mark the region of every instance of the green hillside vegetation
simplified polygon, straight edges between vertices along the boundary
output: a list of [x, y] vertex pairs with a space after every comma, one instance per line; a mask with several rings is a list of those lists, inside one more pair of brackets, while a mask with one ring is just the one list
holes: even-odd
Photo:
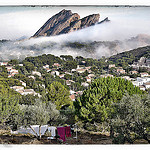
[[108, 59], [109, 61], [109, 63], [113, 63], [117, 65], [123, 66], [127, 65], [126, 66], [129, 64], [132, 64], [135, 60], [136, 62], [142, 57], [150, 58], [150, 46], [145, 46], [147, 47], [142, 47], [132, 50], [120, 53], [116, 55], [112, 56]]

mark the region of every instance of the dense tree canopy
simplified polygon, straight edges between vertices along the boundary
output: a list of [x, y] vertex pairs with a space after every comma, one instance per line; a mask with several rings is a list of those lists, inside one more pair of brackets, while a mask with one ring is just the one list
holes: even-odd
[[72, 102], [69, 96], [69, 91], [64, 87], [66, 86], [64, 86], [59, 82], [54, 82], [48, 86], [48, 90], [47, 97], [48, 95], [48, 100], [53, 102], [54, 103], [55, 103], [57, 109], [60, 110], [62, 106], [67, 105], [72, 105]]
[[0, 96], [0, 124], [3, 124], [10, 121], [10, 118], [11, 116], [16, 114], [19, 113], [19, 101], [18, 97], [2, 96]]
[[138, 87], [134, 87], [132, 83], [129, 81], [119, 78], [113, 78], [107, 77], [109, 78], [100, 78], [95, 80], [88, 89], [84, 91], [82, 96], [78, 99], [75, 105], [77, 114], [78, 114], [79, 118], [87, 122], [102, 122], [106, 120], [111, 116], [109, 115], [113, 113], [111, 112], [114, 112], [114, 107], [110, 104], [117, 102], [122, 99], [123, 96], [125, 92], [127, 92], [131, 95], [138, 93], [140, 94], [144, 93]]

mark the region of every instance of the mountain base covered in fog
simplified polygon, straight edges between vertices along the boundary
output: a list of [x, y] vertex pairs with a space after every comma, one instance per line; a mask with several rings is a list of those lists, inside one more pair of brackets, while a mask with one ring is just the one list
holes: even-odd
[[[21, 41], [13, 41], [1, 40], [0, 43], [0, 60], [3, 61], [7, 61], [11, 59], [19, 59], [21, 60], [29, 56], [37, 56], [43, 54], [51, 54], [59, 56], [62, 55], [72, 55], [73, 57], [80, 56], [94, 58], [98, 59], [102, 57], [102, 56], [109, 57], [116, 54], [133, 49], [150, 45], [150, 35], [141, 34], [139, 35], [123, 41], [118, 40], [112, 41], [89, 41], [85, 42], [81, 41], [82, 42], [76, 41], [69, 41], [65, 40], [60, 42], [60, 36], [56, 37], [48, 38], [45, 37], [32, 39]], [[62, 35], [63, 39], [64, 35]]]

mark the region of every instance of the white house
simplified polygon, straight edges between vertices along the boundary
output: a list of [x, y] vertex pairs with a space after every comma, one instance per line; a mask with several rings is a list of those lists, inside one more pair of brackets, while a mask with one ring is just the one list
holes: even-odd
[[122, 76], [124, 77], [120, 77], [126, 80], [130, 80], [132, 79], [128, 76]]
[[64, 75], [66, 74], [63, 74], [59, 75], [59, 78], [64, 78]]
[[76, 92], [72, 90], [68, 91], [70, 92], [70, 95], [75, 94], [76, 94]]
[[140, 73], [141, 77], [145, 77], [150, 75], [146, 72], [142, 72], [144, 73]]
[[40, 72], [34, 71], [32, 71], [32, 75], [38, 75], [40, 78], [42, 76]]
[[28, 78], [31, 78], [35, 80], [36, 78], [33, 76], [28, 76]]
[[83, 86], [86, 87], [90, 86], [89, 85], [89, 84], [85, 82], [84, 82], [80, 84]]
[[140, 87], [139, 85], [140, 90], [144, 90], [145, 92], [145, 87], [140, 85]]
[[144, 84], [140, 84], [142, 83], [138, 81], [132, 81], [132, 84], [135, 86], [139, 86]]
[[147, 82], [150, 82], [150, 78], [148, 77], [140, 78], [142, 77], [137, 77], [137, 81], [141, 83], [139, 84], [142, 85]]
[[104, 78], [105, 76], [105, 78], [108, 77], [113, 77], [113, 75], [109, 74], [103, 74], [105, 75], [101, 75], [99, 76]]
[[9, 62], [0, 62], [0, 66], [6, 66], [8, 63]]
[[87, 70], [85, 69], [80, 68], [75, 70], [79, 73], [83, 73]]
[[26, 87], [26, 83], [20, 80], [21, 84], [25, 87]]
[[19, 64], [19, 66], [23, 66], [23, 64]]
[[144, 85], [146, 89], [150, 88], [150, 82], [146, 82], [148, 83], [144, 83]]
[[45, 69], [50, 67], [48, 66], [50, 65], [46, 65], [42, 67]]
[[24, 90], [24, 87], [20, 86], [14, 86], [10, 88], [12, 88], [12, 89], [18, 92], [18, 91], [23, 90]]
[[109, 68], [110, 68], [114, 67], [115, 69], [115, 64], [109, 64]]
[[[33, 89], [24, 89], [22, 95], [26, 95], [29, 94], [35, 95], [35, 93]], [[20, 94], [21, 94], [21, 93], [20, 92]]]
[[57, 71], [53, 71], [52, 70], [51, 75], [55, 75], [59, 76], [60, 73]]
[[88, 77], [86, 77], [87, 82], [91, 82], [91, 77], [86, 76]]

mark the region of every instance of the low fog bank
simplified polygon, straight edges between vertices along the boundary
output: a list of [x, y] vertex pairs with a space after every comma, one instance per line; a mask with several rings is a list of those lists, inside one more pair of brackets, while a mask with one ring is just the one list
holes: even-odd
[[36, 56], [44, 54], [52, 54], [57, 56], [64, 55], [71, 55], [74, 57], [78, 56], [89, 57], [98, 59], [102, 57], [103, 56], [108, 57], [124, 51], [126, 51], [140, 47], [150, 45], [150, 35], [144, 34], [140, 34], [135, 37], [132, 37], [128, 39], [118, 40], [111, 40], [103, 41], [99, 39], [99, 41], [95, 41], [90, 39], [91, 38], [89, 35], [89, 39], [84, 40], [83, 36], [82, 35], [82, 39], [76, 37], [80, 37], [82, 33], [86, 33], [87, 28], [86, 30], [85, 28], [84, 30], [64, 35], [56, 36], [52, 37], [48, 37], [32, 38], [20, 41], [1, 41], [0, 44], [0, 61], [7, 61], [11, 59], [19, 59], [21, 60], [29, 56]]

